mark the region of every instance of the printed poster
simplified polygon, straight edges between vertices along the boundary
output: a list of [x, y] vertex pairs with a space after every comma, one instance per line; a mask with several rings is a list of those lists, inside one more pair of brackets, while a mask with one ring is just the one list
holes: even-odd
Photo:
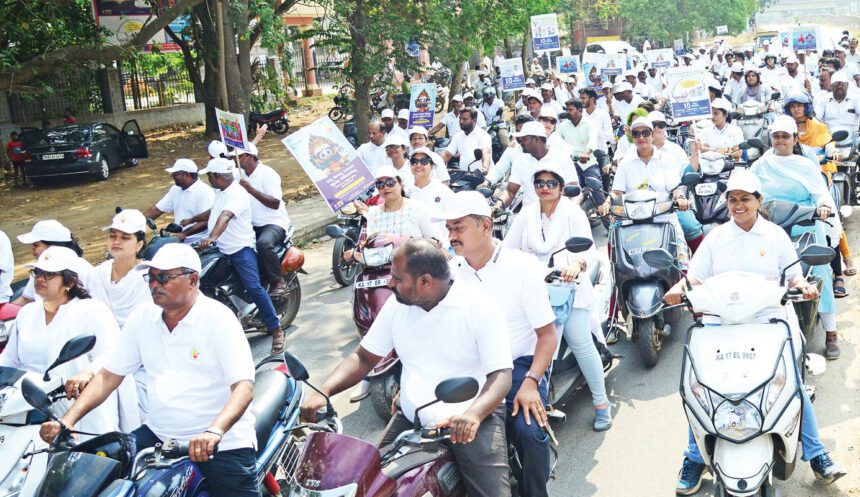
[[711, 111], [709, 93], [706, 83], [707, 79], [706, 71], [700, 68], [678, 67], [668, 69], [666, 73], [667, 85], [672, 111], [672, 115], [675, 121], [684, 120], [711, 119]]
[[818, 28], [814, 27], [798, 27], [793, 29], [791, 42], [792, 42], [791, 48], [796, 51], [805, 50], [817, 50], [818, 46], [819, 34]]
[[674, 58], [673, 50], [668, 48], [664, 49], [659, 49], [649, 50], [644, 53], [650, 67], [661, 68], [666, 68], [670, 67]]
[[347, 204], [358, 198], [374, 185], [374, 177], [364, 162], [339, 129], [329, 117], [325, 116], [282, 139], [282, 142], [297, 160], [325, 200], [332, 212], [336, 213]]
[[595, 66], [605, 78], [609, 76], [620, 76], [627, 68], [627, 59], [626, 55], [620, 54], [601, 54], [599, 58], [595, 60]]
[[684, 55], [684, 45], [683, 40], [679, 39], [675, 39], [673, 43], [673, 47], [675, 55], [680, 57]]
[[782, 32], [778, 35], [781, 42], [781, 47], [784, 48], [790, 48], [791, 46], [792, 35], [791, 32]]
[[435, 112], [436, 92], [436, 85], [433, 83], [423, 83], [419, 84], [413, 84], [411, 88], [410, 105], [409, 127], [420, 126], [430, 129], [433, 125]]
[[728, 29], [727, 25], [721, 25], [716, 27], [716, 33], [719, 35], [723, 35], [728, 33]]
[[579, 58], [576, 56], [561, 56], [556, 58], [556, 62], [557, 68], [559, 74], [570, 74], [577, 73], [579, 69]]
[[560, 39], [556, 13], [531, 16], [531, 27], [533, 46], [535, 52], [558, 50], [560, 49]]
[[243, 115], [227, 112], [220, 109], [216, 108], [216, 116], [219, 126], [219, 130], [222, 142], [228, 146], [242, 150], [247, 150], [247, 133]]
[[504, 59], [500, 65], [500, 73], [502, 80], [502, 91], [511, 91], [525, 89], [525, 77], [521, 59], [519, 58], [511, 58], [509, 59]]

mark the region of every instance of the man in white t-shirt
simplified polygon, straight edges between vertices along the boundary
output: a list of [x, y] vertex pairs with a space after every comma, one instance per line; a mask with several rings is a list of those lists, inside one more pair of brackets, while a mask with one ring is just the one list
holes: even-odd
[[359, 146], [356, 151], [373, 174], [377, 168], [385, 164], [388, 161], [383, 144], [385, 140], [385, 133], [382, 127], [382, 123], [378, 121], [371, 121], [368, 126], [368, 135], [370, 141]]
[[[447, 137], [452, 138], [461, 131], [459, 121], [461, 112], [464, 107], [464, 97], [459, 94], [452, 96], [451, 106], [451, 110], [445, 115], [441, 121], [432, 127], [429, 131], [429, 135], [434, 135], [440, 131], [442, 127], [446, 128]], [[482, 113], [478, 114], [478, 128], [486, 129], [486, 121]]]
[[[459, 169], [465, 171], [480, 170], [486, 174], [492, 164], [492, 147], [491, 138], [487, 132], [477, 126], [477, 119], [480, 114], [475, 108], [466, 108], [461, 111], [459, 121], [461, 131], [452, 138], [451, 142], [441, 155], [446, 165], [454, 157], [459, 157]], [[477, 151], [481, 152], [481, 160], [476, 160], [475, 156]]]
[[508, 433], [521, 461], [521, 470], [515, 474], [521, 495], [532, 497], [548, 497], [547, 486], [552, 466], [549, 437], [545, 430], [547, 419], [545, 408], [548, 392], [548, 369], [554, 357], [558, 341], [554, 324], [555, 318], [543, 278], [546, 270], [534, 256], [518, 250], [505, 247], [493, 238], [493, 223], [490, 210], [482, 194], [465, 190], [455, 194], [453, 205], [444, 214], [451, 244], [457, 255], [451, 262], [452, 273], [455, 281], [475, 285], [493, 297], [503, 310], [507, 326], [513, 363], [512, 386], [506, 399]]
[[9, 301], [13, 293], [11, 289], [11, 284], [14, 274], [14, 256], [9, 238], [1, 229], [0, 232], [0, 304], [5, 303]]
[[626, 80], [613, 85], [612, 92], [613, 95], [612, 108], [614, 115], [623, 121], [626, 121], [628, 115], [644, 101], [641, 97], [633, 92], [632, 86]]
[[[149, 395], [149, 415], [145, 424], [133, 431], [139, 450], [173, 439], [188, 443], [188, 455], [202, 473], [216, 497], [260, 497], [255, 474], [256, 452], [255, 418], [251, 410], [255, 370], [251, 351], [238, 320], [226, 306], [203, 295], [199, 290], [201, 260], [190, 246], [182, 244], [167, 244], [158, 251], [152, 261], [137, 266], [148, 271], [147, 278], [154, 302], [142, 304], [129, 316], [114, 352], [60, 420], [70, 429], [86, 414], [101, 404], [128, 376], [144, 367]], [[50, 444], [60, 432], [60, 423], [51, 421], [42, 425], [39, 436]], [[217, 445], [218, 455], [211, 458]]]
[[283, 353], [285, 339], [271, 299], [261, 283], [257, 255], [255, 251], [256, 239], [252, 223], [252, 213], [251, 196], [238, 182], [233, 180], [233, 162], [226, 159], [211, 159], [206, 167], [199, 173], [208, 175], [209, 183], [217, 190], [212, 209], [190, 219], [192, 223], [206, 220], [210, 234], [200, 242], [200, 248], [205, 249], [217, 241], [217, 247], [220, 252], [229, 258], [242, 285], [257, 307], [258, 314], [268, 333], [273, 334], [272, 353]]
[[[191, 159], [177, 159], [172, 167], [165, 169], [171, 176], [175, 184], [168, 191], [166, 195], [144, 213], [145, 218], [156, 219], [165, 213], [172, 212], [176, 224], [211, 209], [215, 194], [210, 186], [199, 180], [197, 166]], [[189, 244], [198, 242], [208, 235], [206, 223], [188, 224], [183, 231], [175, 235], [181, 240]]]
[[261, 283], [268, 286], [271, 296], [282, 297], [286, 290], [286, 284], [281, 274], [281, 267], [278, 251], [293, 229], [284, 203], [280, 177], [275, 170], [259, 161], [257, 147], [253, 144], [248, 144], [248, 151], [239, 151], [239, 163], [244, 174], [239, 183], [251, 197], [252, 226], [256, 235], [256, 249], [261, 271]]
[[[453, 280], [446, 257], [433, 242], [423, 239], [411, 239], [392, 254], [391, 280], [387, 283], [395, 295], [385, 303], [370, 329], [356, 349], [338, 365], [319, 388], [327, 397], [345, 391], [362, 380], [384, 356], [394, 349], [403, 365], [400, 381], [400, 407], [389, 423], [379, 446], [386, 446], [400, 433], [412, 429], [415, 422], [424, 427], [447, 427], [450, 431], [450, 441], [442, 441], [452, 452], [468, 494], [473, 497], [510, 497], [508, 470], [504, 399], [511, 387], [511, 352], [502, 308], [491, 296], [466, 281]], [[480, 394], [474, 399], [455, 404], [436, 403], [417, 412], [419, 407], [435, 400], [435, 386], [443, 380], [466, 376], [478, 380]], [[313, 421], [318, 410], [329, 405], [326, 397], [314, 391], [302, 405], [302, 418]]]

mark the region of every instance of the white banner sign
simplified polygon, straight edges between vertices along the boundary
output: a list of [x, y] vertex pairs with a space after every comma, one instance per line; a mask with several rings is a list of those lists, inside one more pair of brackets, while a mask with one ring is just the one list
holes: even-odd
[[672, 114], [675, 121], [705, 119], [711, 119], [711, 110], [709, 92], [706, 84], [707, 76], [705, 69], [685, 67], [669, 68], [666, 73], [667, 83], [667, 88], [671, 104]]
[[560, 49], [560, 39], [557, 18], [557, 14], [549, 14], [539, 15], [531, 17], [531, 27], [533, 46], [535, 52], [558, 50]]

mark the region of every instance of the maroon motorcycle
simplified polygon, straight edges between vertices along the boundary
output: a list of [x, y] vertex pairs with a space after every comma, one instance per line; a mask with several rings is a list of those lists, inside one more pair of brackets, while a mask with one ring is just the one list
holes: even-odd
[[[288, 496], [362, 497], [466, 497], [465, 488], [458, 468], [451, 453], [442, 442], [451, 438], [447, 429], [423, 429], [417, 412], [438, 402], [455, 403], [464, 402], [475, 397], [479, 389], [477, 380], [470, 377], [448, 379], [438, 384], [435, 390], [436, 401], [419, 408], [416, 412], [413, 429], [401, 433], [392, 444], [380, 449], [370, 443], [339, 433], [340, 424], [336, 413], [327, 396], [327, 407], [318, 413], [317, 424], [299, 425], [292, 429], [310, 431], [298, 460]], [[308, 372], [296, 357], [286, 351], [285, 360], [292, 377], [319, 392], [309, 381]]]

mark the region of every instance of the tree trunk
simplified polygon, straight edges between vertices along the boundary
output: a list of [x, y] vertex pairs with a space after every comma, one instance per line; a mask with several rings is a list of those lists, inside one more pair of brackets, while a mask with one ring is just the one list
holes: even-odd
[[214, 0], [216, 16], [215, 23], [216, 30], [217, 50], [216, 54], [218, 65], [218, 86], [219, 104], [223, 110], [230, 110], [228, 94], [226, 76], [226, 54], [230, 52], [225, 50], [225, 34], [224, 29], [225, 25], [224, 4], [223, 0]]
[[[247, 113], [250, 109], [250, 100], [253, 90], [253, 85], [250, 55], [251, 48], [250, 41], [247, 37], [243, 40], [241, 36], [238, 42], [238, 64], [240, 75], [240, 82], [242, 87], [243, 95], [247, 96], [246, 118]], [[261, 112], [265, 112], [265, 109], [261, 109]], [[260, 67], [264, 70], [266, 68]]]
[[[224, 40], [224, 54], [226, 75], [227, 93], [230, 112], [244, 114], [247, 118], [248, 108], [248, 97], [243, 86], [239, 63], [239, 56], [237, 55], [236, 38], [238, 29], [233, 24], [225, 7], [225, 19], [223, 24]], [[228, 0], [221, 0], [226, 8], [229, 5]], [[245, 13], [243, 18], [247, 19], [247, 13]]]
[[513, 54], [512, 43], [509, 37], [506, 36], [503, 41], [505, 50], [506, 58], [513, 58]]
[[448, 105], [448, 109], [452, 109], [453, 96], [459, 94], [463, 86], [464, 76], [465, 71], [464, 68], [464, 61], [459, 60], [454, 63], [453, 80], [451, 87]]
[[364, 0], [356, 0], [354, 10], [350, 16], [350, 34], [355, 42], [350, 53], [350, 72], [357, 77], [353, 81], [355, 88], [355, 107], [354, 111], [357, 139], [360, 144], [366, 143], [369, 139], [368, 128], [371, 112], [370, 91], [373, 75], [366, 74], [364, 70], [365, 54], [367, 40], [364, 31], [367, 21]]
[[219, 0], [210, 0], [195, 7], [193, 11], [194, 16], [199, 22], [200, 29], [195, 28], [193, 32], [194, 44], [200, 55], [200, 59], [204, 70], [202, 83], [203, 93], [203, 100], [205, 111], [205, 136], [216, 140], [220, 134], [215, 112], [215, 108], [225, 105], [220, 100], [221, 77], [218, 69], [220, 53], [218, 39], [218, 30], [215, 17], [215, 5]]
[[526, 77], [531, 77], [530, 65], [528, 59], [528, 47], [531, 40], [531, 29], [529, 24], [529, 26], [523, 37], [521, 48], [521, 58], [523, 70]]

